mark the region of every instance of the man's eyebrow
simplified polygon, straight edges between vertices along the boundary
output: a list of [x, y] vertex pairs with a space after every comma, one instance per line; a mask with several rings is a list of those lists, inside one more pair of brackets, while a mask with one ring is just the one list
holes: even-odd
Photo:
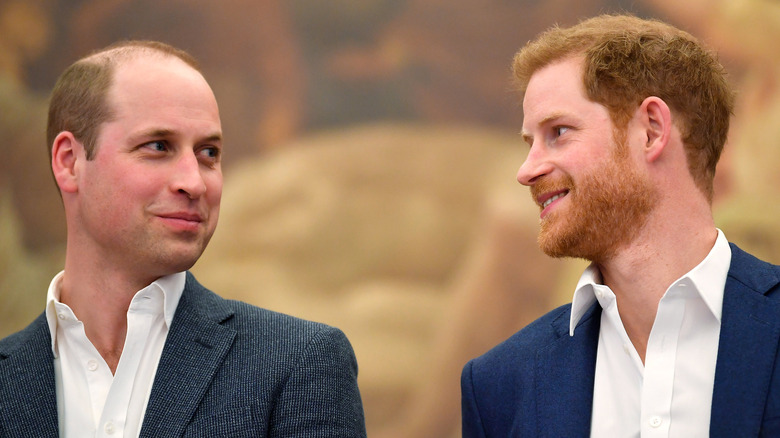
[[[177, 135], [177, 131], [169, 129], [161, 129], [156, 128], [142, 131], [132, 137], [136, 139], [157, 138], [162, 138], [171, 137]], [[222, 142], [223, 138], [221, 132], [215, 132], [197, 141], [201, 143]]]
[[204, 138], [201, 142], [204, 142], [208, 143], [217, 142], [221, 143], [223, 140], [222, 134], [220, 133], [214, 133]]
[[175, 134], [175, 131], [168, 129], [162, 129], [155, 128], [141, 131], [131, 134], [130, 139], [134, 142], [138, 142], [143, 141], [149, 139], [155, 139], [171, 137]]
[[140, 137], [167, 137], [173, 135], [175, 131], [167, 129], [152, 129], [140, 132], [137, 136]]
[[556, 111], [544, 117], [538, 124], [541, 126], [543, 126], [562, 118], [563, 118], [567, 115], [566, 114], [560, 111]]

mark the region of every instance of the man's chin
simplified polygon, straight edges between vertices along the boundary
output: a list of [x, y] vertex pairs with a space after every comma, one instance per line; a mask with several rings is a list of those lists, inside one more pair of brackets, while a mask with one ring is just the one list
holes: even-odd
[[555, 226], [552, 217], [548, 217], [542, 222], [538, 237], [538, 244], [541, 250], [550, 257], [561, 258], [570, 257], [571, 248], [573, 244], [577, 244], [573, 240], [572, 233], [559, 223]]
[[554, 258], [577, 258], [592, 261], [600, 257], [598, 253], [602, 251], [598, 242], [588, 242], [585, 233], [568, 230], [548, 230], [540, 232], [538, 239], [538, 243], [541, 250], [547, 255]]
[[562, 258], [571, 257], [570, 253], [571, 253], [567, 240], [551, 232], [540, 232], [538, 239], [538, 244], [541, 250], [547, 255], [554, 258]]
[[567, 248], [561, 246], [561, 245], [545, 243], [544, 244], [540, 242], [539, 245], [541, 250], [548, 256], [554, 258], [577, 258], [576, 253]]
[[205, 247], [198, 245], [189, 244], [191, 245], [178, 245], [167, 248], [167, 250], [158, 252], [155, 258], [155, 265], [159, 267], [160, 271], [164, 271], [163, 275], [167, 275], [188, 270], [195, 264], [202, 254]]
[[612, 241], [605, 239], [594, 239], [592, 235], [590, 239], [585, 232], [572, 232], [567, 234], [539, 233], [538, 243], [541, 250], [547, 255], [554, 258], [568, 258], [583, 259], [591, 262], [600, 263], [612, 258], [616, 252], [617, 245]]

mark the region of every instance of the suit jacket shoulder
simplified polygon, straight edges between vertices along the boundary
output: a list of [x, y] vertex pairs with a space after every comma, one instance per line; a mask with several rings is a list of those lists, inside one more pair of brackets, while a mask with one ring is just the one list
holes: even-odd
[[363, 411], [357, 384], [357, 363], [351, 346], [342, 332], [336, 328], [263, 309], [240, 302], [223, 299], [204, 288], [188, 273], [185, 290], [176, 312], [159, 365], [140, 436], [261, 436], [364, 437], [365, 433]]
[[574, 337], [568, 335], [571, 305], [567, 304], [546, 314], [485, 354], [469, 362], [464, 369], [461, 380], [463, 437], [544, 436], [587, 436], [589, 431], [592, 386], [599, 326], [600, 307], [596, 304], [588, 310], [576, 328]]
[[780, 436], [780, 369], [777, 365], [780, 340], [780, 267], [760, 260], [731, 244], [732, 258], [724, 292], [721, 322], [721, 330], [714, 384], [710, 428], [710, 437], [751, 436]]
[[41, 314], [28, 327], [0, 341], [0, 437], [58, 437], [58, 427], [53, 358], [50, 336], [45, 316]]
[[529, 324], [506, 340], [497, 345], [481, 356], [473, 360], [474, 373], [480, 370], [490, 370], [490, 374], [504, 374], [499, 371], [513, 369], [517, 363], [526, 363], [534, 358], [538, 351], [548, 347], [563, 335], [568, 335], [571, 308], [571, 304], [566, 304], [555, 309]]

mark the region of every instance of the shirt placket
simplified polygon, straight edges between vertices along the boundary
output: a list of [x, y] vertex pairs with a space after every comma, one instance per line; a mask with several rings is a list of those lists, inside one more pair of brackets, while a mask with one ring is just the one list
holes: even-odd
[[648, 340], [645, 358], [644, 374], [641, 395], [640, 429], [642, 438], [664, 438], [669, 436], [671, 421], [671, 412], [678, 341], [685, 310], [685, 300], [671, 289], [660, 301], [655, 321]]
[[124, 348], [100, 419], [97, 436], [108, 438], [123, 438], [126, 426], [128, 411], [131, 401], [135, 379], [148, 342], [150, 337], [150, 333], [156, 318], [161, 317], [162, 309], [162, 298], [144, 294], [135, 297], [127, 314], [127, 332]]

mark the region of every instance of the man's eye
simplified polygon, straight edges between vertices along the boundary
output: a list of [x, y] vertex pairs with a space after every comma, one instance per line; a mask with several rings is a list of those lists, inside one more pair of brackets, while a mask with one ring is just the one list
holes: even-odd
[[206, 147], [202, 149], [200, 153], [204, 155], [209, 158], [215, 158], [219, 157], [219, 149], [216, 147]]
[[168, 149], [167, 144], [163, 141], [153, 141], [145, 144], [144, 147], [146, 147], [155, 151], [163, 152], [167, 150]]
[[554, 133], [556, 137], [559, 137], [571, 128], [564, 126], [556, 126], [554, 129]]

